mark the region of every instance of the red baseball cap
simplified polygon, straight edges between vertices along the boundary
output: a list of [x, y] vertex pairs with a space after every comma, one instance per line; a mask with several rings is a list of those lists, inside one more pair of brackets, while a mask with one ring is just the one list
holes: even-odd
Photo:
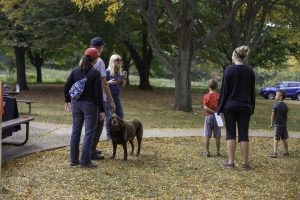
[[87, 48], [85, 51], [85, 55], [92, 56], [90, 57], [95, 58], [99, 57], [99, 55], [98, 51], [94, 48]]

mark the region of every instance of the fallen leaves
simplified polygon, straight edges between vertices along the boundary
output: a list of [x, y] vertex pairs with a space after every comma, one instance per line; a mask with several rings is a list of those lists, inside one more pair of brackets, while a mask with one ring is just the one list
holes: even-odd
[[[226, 159], [226, 150], [225, 141], [222, 140], [221, 152], [224, 157], [203, 158], [202, 153], [204, 149], [204, 139], [200, 137], [190, 137], [186, 138], [158, 138], [144, 139], [140, 157], [130, 156], [128, 162], [122, 161], [123, 149], [118, 147], [116, 160], [109, 159], [112, 149], [110, 142], [101, 142], [99, 146], [107, 159], [95, 162], [99, 167], [95, 169], [72, 168], [68, 166], [69, 156], [69, 148], [65, 148], [37, 153], [21, 158], [9, 161], [3, 164], [2, 175], [2, 181], [6, 191], [1, 194], [4, 199], [147, 199], [151, 198], [166, 199], [277, 199], [283, 198], [296, 199], [299, 189], [300, 143], [300, 139], [289, 139], [289, 144], [291, 156], [287, 157], [280, 156], [276, 159], [272, 159], [267, 156], [272, 149], [272, 138], [251, 138], [250, 145], [250, 162], [254, 168], [250, 171], [241, 170], [241, 156], [238, 148], [236, 155], [236, 168], [232, 170], [222, 169], [219, 164]], [[210, 149], [213, 155], [217, 152], [212, 138]], [[278, 148], [281, 152], [283, 148], [281, 142]]]

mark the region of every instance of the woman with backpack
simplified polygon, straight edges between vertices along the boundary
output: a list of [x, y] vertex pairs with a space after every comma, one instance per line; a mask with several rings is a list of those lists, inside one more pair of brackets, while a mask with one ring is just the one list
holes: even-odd
[[[85, 54], [82, 59], [82, 61], [79, 66], [72, 71], [67, 80], [64, 88], [65, 104], [65, 109], [67, 112], [72, 111], [72, 131], [70, 145], [70, 166], [75, 166], [79, 164], [83, 167], [96, 167], [96, 165], [91, 162], [91, 145], [96, 126], [97, 114], [100, 114], [100, 119], [104, 119], [104, 113], [101, 78], [99, 72], [92, 67], [97, 61], [99, 55], [98, 51], [94, 48], [89, 48], [85, 50]], [[82, 149], [82, 153], [79, 161], [79, 148], [81, 132], [83, 125], [85, 122], [85, 135], [83, 140]], [[83, 91], [78, 93], [77, 89], [82, 87]], [[86, 78], [85, 82], [82, 80]]]

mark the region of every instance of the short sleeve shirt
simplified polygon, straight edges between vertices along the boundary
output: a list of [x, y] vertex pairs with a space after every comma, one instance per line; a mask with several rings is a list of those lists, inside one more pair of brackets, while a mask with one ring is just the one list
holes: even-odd
[[[104, 61], [100, 58], [99, 59], [98, 57], [97, 62], [94, 66], [94, 68], [98, 70], [100, 74], [101, 77], [106, 77], [105, 65]], [[105, 93], [103, 89], [103, 101], [106, 102], [107, 102], [107, 98]]]
[[288, 109], [287, 105], [283, 102], [277, 102], [273, 104], [272, 112], [276, 113], [275, 114], [275, 117], [274, 126], [287, 126], [287, 117]]
[[[204, 94], [203, 101], [203, 105], [207, 106], [210, 109], [215, 111], [216, 112], [218, 108], [219, 93], [209, 93], [205, 95]], [[205, 115], [208, 115], [209, 113], [210, 112], [205, 112]]]
[[105, 66], [104, 61], [100, 58], [98, 58], [97, 62], [94, 66], [94, 68], [98, 70], [100, 73], [101, 77], [105, 77], [106, 75], [105, 70]]

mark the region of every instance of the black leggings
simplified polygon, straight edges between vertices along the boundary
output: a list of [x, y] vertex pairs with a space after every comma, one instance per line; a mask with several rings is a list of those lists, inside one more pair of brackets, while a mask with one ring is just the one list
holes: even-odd
[[236, 123], [238, 126], [238, 140], [239, 142], [244, 141], [249, 141], [248, 131], [249, 127], [249, 123], [251, 115], [251, 111], [249, 107], [236, 106], [238, 107], [233, 107], [225, 108], [223, 114], [224, 114], [226, 129], [226, 140], [234, 139], [235, 141], [236, 137]]

